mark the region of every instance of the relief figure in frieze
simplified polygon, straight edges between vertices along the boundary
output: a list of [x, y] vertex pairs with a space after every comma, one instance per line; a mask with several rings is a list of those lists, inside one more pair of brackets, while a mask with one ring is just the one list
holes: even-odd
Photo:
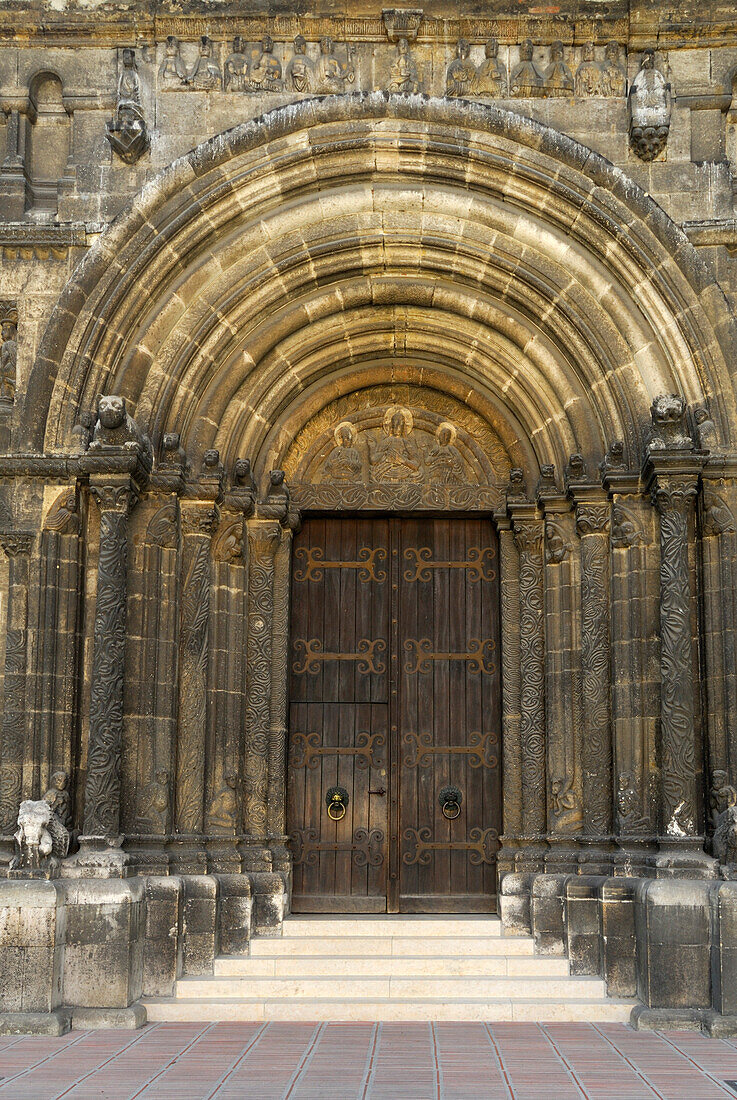
[[605, 47], [605, 57], [602, 68], [604, 75], [607, 95], [621, 97], [625, 95], [626, 83], [626, 75], [619, 62], [620, 45], [614, 40], [610, 40]]
[[233, 92], [244, 91], [248, 85], [248, 61], [243, 51], [243, 44], [240, 36], [236, 36], [233, 40], [233, 51], [226, 60], [225, 67], [225, 91]]
[[435, 443], [428, 452], [426, 459], [427, 470], [433, 480], [446, 484], [458, 484], [465, 481], [465, 464], [458, 449], [455, 445], [457, 430], [454, 425], [446, 421], [441, 423], [435, 431]]
[[545, 72], [544, 81], [544, 91], [546, 96], [571, 96], [574, 91], [574, 79], [564, 60], [564, 49], [562, 41], [554, 41], [551, 46], [551, 63]]
[[312, 91], [315, 83], [315, 72], [313, 63], [306, 55], [306, 39], [301, 35], [297, 35], [294, 40], [294, 54], [287, 66], [285, 77], [287, 89], [304, 94]]
[[512, 73], [510, 90], [512, 96], [523, 98], [539, 97], [543, 95], [543, 77], [533, 61], [533, 42], [529, 39], [525, 39], [520, 45], [520, 61]]
[[333, 40], [328, 35], [320, 39], [320, 55], [317, 62], [316, 71], [316, 92], [323, 94], [341, 94], [345, 92], [346, 83], [353, 83], [355, 79], [355, 72], [349, 56], [345, 63], [335, 56]]
[[282, 71], [281, 64], [273, 53], [273, 41], [269, 35], [265, 35], [260, 46], [260, 54], [256, 60], [250, 67], [248, 82], [249, 90], [260, 92], [272, 92], [282, 90]]
[[369, 438], [368, 443], [371, 466], [371, 479], [375, 482], [390, 482], [417, 481], [421, 479], [423, 470], [422, 458], [417, 442], [413, 436], [413, 416], [407, 408], [392, 405], [385, 413], [383, 428], [383, 438], [375, 439]]
[[476, 76], [476, 68], [470, 57], [470, 44], [466, 39], [460, 38], [457, 44], [456, 57], [449, 65], [446, 76], [446, 96], [454, 98], [468, 97], [472, 93], [472, 89]]
[[411, 54], [407, 38], [401, 37], [397, 44], [397, 56], [392, 66], [387, 90], [392, 93], [402, 93], [409, 94], [421, 92], [421, 78], [416, 64]]
[[485, 58], [478, 67], [473, 80], [471, 91], [476, 95], [494, 98], [504, 98], [508, 94], [506, 74], [498, 59], [498, 40], [493, 37], [487, 40], [485, 47]]
[[326, 460], [323, 473], [331, 480], [344, 481], [360, 480], [362, 471], [362, 461], [359, 453], [355, 446], [356, 432], [354, 425], [349, 421], [342, 421], [334, 430], [335, 447]]
[[159, 70], [159, 78], [161, 90], [183, 90], [186, 86], [188, 74], [180, 53], [180, 42], [174, 35], [169, 35], [166, 40], [165, 55]]
[[605, 72], [602, 67], [595, 59], [595, 48], [594, 43], [590, 41], [583, 45], [582, 60], [576, 72], [574, 85], [575, 89], [575, 95], [579, 97], [600, 97], [608, 94], [608, 84]]
[[193, 67], [189, 80], [192, 87], [197, 90], [209, 90], [220, 87], [221, 77], [219, 65], [212, 55], [212, 42], [206, 34], [200, 37], [199, 55]]

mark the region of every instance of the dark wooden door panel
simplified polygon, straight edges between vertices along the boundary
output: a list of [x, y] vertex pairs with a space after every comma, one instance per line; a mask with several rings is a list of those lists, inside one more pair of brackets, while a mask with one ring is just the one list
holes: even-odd
[[[288, 817], [294, 860], [294, 911], [411, 912], [489, 911], [495, 907], [495, 860], [501, 821], [499, 728], [500, 724], [499, 615], [496, 537], [488, 520], [417, 518], [308, 519], [295, 541], [292, 598], [290, 742], [288, 769]], [[346, 815], [338, 822], [329, 820], [325, 798], [336, 787], [347, 794]], [[452, 822], [443, 815], [440, 795], [449, 787], [460, 793], [460, 812]]]

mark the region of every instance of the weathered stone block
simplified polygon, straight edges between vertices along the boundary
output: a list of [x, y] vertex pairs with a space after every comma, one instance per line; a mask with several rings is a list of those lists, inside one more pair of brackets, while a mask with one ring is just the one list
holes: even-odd
[[630, 997], [636, 995], [637, 985], [635, 921], [634, 916], [634, 897], [638, 880], [625, 878], [608, 878], [601, 885], [601, 914], [603, 969], [609, 994], [618, 997]]
[[234, 954], [247, 952], [251, 934], [251, 926], [253, 903], [251, 881], [247, 874], [233, 875], [222, 875], [217, 876], [220, 886], [220, 896], [218, 921], [220, 944], [220, 952], [226, 954]]
[[65, 1004], [77, 1007], [96, 1008], [126, 1008], [139, 998], [142, 992], [144, 915], [145, 890], [143, 880], [131, 878], [126, 880], [110, 879], [73, 879], [64, 883], [73, 935], [67, 938], [64, 959], [63, 996]]
[[565, 934], [565, 890], [569, 875], [538, 875], [533, 878], [531, 893], [531, 924], [537, 952], [546, 955], [564, 955], [566, 943]]
[[280, 934], [285, 911], [286, 898], [284, 880], [279, 874], [256, 872], [251, 875], [253, 891], [252, 934], [264, 936]]
[[[61, 986], [64, 951], [65, 920], [64, 893], [57, 882], [38, 880], [0, 881], [0, 1013], [44, 1014], [54, 1012], [62, 1003]], [[52, 1029], [59, 1026], [52, 1021], [49, 1025]], [[12, 1027], [19, 1026], [17, 1019]]]
[[182, 962], [182, 973], [186, 975], [196, 975], [211, 974], [214, 968], [214, 960], [219, 951], [217, 921], [218, 883], [216, 876], [200, 875], [186, 875], [182, 877], [183, 887], [182, 932], [183, 953]]
[[176, 979], [182, 974], [183, 939], [182, 932], [182, 906], [183, 884], [180, 876], [150, 876], [145, 879], [146, 898], [145, 935], [143, 941], [143, 994], [149, 996], [172, 996]]
[[603, 971], [602, 950], [600, 888], [606, 880], [603, 876], [573, 876], [566, 882], [566, 912], [565, 916], [566, 952], [570, 961], [571, 974], [599, 974]]
[[711, 1004], [711, 925], [710, 894], [715, 886], [705, 881], [680, 879], [658, 879], [641, 882], [638, 886], [635, 899], [635, 920], [637, 943], [637, 993], [646, 1006], [653, 1008], [708, 1008]]
[[534, 876], [529, 874], [519, 874], [515, 873], [505, 875], [500, 884], [499, 898], [499, 909], [505, 935], [531, 935], [530, 897], [531, 886]]

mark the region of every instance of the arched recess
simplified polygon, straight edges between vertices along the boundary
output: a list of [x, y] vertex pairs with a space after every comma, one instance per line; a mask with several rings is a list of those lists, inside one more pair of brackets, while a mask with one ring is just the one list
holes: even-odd
[[506, 111], [468, 103], [373, 94], [321, 99], [282, 109], [212, 139], [177, 161], [150, 183], [99, 240], [79, 267], [52, 316], [35, 364], [14, 448], [60, 452], [68, 448], [74, 423], [99, 392], [122, 392], [157, 445], [164, 431], [180, 430], [183, 445], [195, 463], [207, 447], [218, 447], [226, 464], [247, 453], [261, 472], [282, 459], [297, 427], [327, 403], [369, 382], [410, 384], [428, 370], [471, 408], [483, 408], [511, 457], [531, 468], [551, 461], [560, 467], [572, 451], [598, 462], [610, 441], [622, 438], [630, 466], [639, 465], [642, 432], [653, 394], [674, 391], [708, 407], [724, 446], [731, 444], [737, 409], [728, 365], [737, 342], [721, 291], [684, 236], [653, 201], [602, 158], [556, 132]]

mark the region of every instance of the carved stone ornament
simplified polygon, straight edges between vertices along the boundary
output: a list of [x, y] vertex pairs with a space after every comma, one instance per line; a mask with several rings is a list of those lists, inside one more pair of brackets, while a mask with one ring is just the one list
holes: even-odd
[[579, 453], [575, 453], [570, 455], [564, 474], [564, 478], [566, 485], [578, 482], [584, 482], [587, 477], [587, 465], [583, 456]]
[[582, 60], [576, 72], [574, 84], [576, 97], [601, 97], [609, 94], [606, 78], [603, 67], [595, 59], [595, 43], [591, 41], [584, 44], [582, 54]]
[[60, 769], [52, 773], [50, 780], [50, 785], [43, 797], [64, 827], [68, 829], [71, 823], [71, 803], [69, 789], [69, 772], [65, 769]]
[[471, 90], [474, 95], [492, 98], [506, 98], [508, 94], [507, 75], [498, 58], [499, 47], [497, 38], [493, 37], [488, 39], [485, 45], [485, 58], [478, 66], [472, 84]]
[[277, 92], [283, 89], [281, 62], [273, 55], [273, 41], [269, 35], [265, 35], [260, 44], [260, 51], [249, 66], [247, 86], [248, 90], [254, 92]]
[[212, 42], [207, 35], [202, 35], [200, 39], [198, 56], [188, 77], [188, 83], [193, 90], [209, 90], [220, 87], [221, 81], [221, 72], [217, 61], [212, 55]]
[[137, 801], [136, 828], [140, 833], [156, 835], [166, 833], [170, 807], [169, 774], [165, 769], [157, 769], [154, 774], [154, 778], [144, 785], [140, 791]]
[[639, 797], [634, 785], [633, 776], [629, 773], [623, 772], [618, 775], [617, 806], [617, 814], [620, 835], [639, 834], [649, 831], [649, 821], [642, 813]]
[[346, 90], [346, 84], [353, 84], [355, 80], [355, 72], [352, 59], [352, 54], [349, 47], [345, 60], [336, 56], [334, 43], [330, 36], [323, 36], [320, 41], [320, 51], [315, 70], [315, 91], [319, 94], [343, 94]]
[[698, 406], [693, 410], [693, 414], [699, 450], [713, 454], [718, 453], [721, 449], [718, 440], [716, 426], [705, 406]]
[[472, 93], [476, 75], [476, 66], [470, 58], [470, 43], [462, 37], [457, 43], [455, 59], [449, 65], [446, 76], [446, 86], [445, 95], [452, 98], [468, 97]]
[[609, 473], [624, 471], [626, 467], [624, 456], [624, 442], [621, 440], [616, 440], [610, 444], [609, 448], [599, 467], [601, 474], [605, 476]]
[[643, 161], [652, 161], [662, 152], [668, 139], [672, 107], [671, 87], [661, 72], [655, 68], [654, 49], [648, 48], [643, 53], [640, 69], [633, 81], [629, 91], [630, 133], [630, 144], [634, 153]]
[[315, 86], [315, 67], [313, 61], [307, 57], [306, 51], [307, 45], [305, 38], [301, 35], [297, 35], [294, 40], [293, 49], [293, 55], [287, 66], [285, 74], [285, 86], [288, 91], [304, 94], [312, 92]]
[[387, 89], [391, 94], [416, 94], [422, 91], [422, 77], [410, 49], [407, 37], [400, 37], [397, 43], [397, 53], [391, 69]]
[[583, 536], [607, 531], [610, 520], [610, 506], [606, 503], [583, 503], [576, 506], [576, 525], [579, 536]]
[[136, 451], [150, 470], [152, 462], [152, 449], [150, 441], [127, 411], [125, 398], [117, 395], [102, 395], [98, 398], [97, 419], [88, 452], [92, 453], [121, 448]]
[[544, 95], [543, 84], [543, 76], [533, 61], [533, 42], [529, 39], [524, 39], [519, 48], [520, 61], [513, 71], [510, 82], [510, 93], [512, 97], [527, 98], [536, 98]]
[[556, 831], [576, 831], [580, 828], [583, 818], [583, 812], [577, 794], [573, 788], [573, 781], [569, 778], [553, 778], [551, 782], [551, 804]]
[[687, 429], [685, 412], [686, 408], [684, 399], [678, 394], [657, 395], [651, 406], [651, 426], [646, 441], [648, 451], [673, 450], [694, 451], [693, 441]]
[[248, 87], [248, 71], [249, 67], [248, 60], [243, 50], [243, 39], [237, 35], [233, 40], [233, 50], [226, 60], [224, 72], [224, 91], [229, 92], [239, 92], [246, 91]]
[[423, 9], [417, 9], [403, 8], [401, 9], [382, 9], [382, 17], [389, 41], [394, 42], [401, 38], [411, 41], [416, 38], [423, 16]]
[[148, 150], [150, 142], [142, 105], [140, 82], [137, 72], [134, 49], [125, 48], [122, 55], [123, 67], [118, 83], [116, 109], [115, 117], [106, 124], [106, 136], [113, 150], [126, 164], [133, 165]]
[[340, 400], [319, 413], [297, 436], [284, 459], [293, 503], [300, 508], [462, 508], [473, 511], [494, 509], [502, 502], [495, 467], [506, 477], [509, 461], [498, 437], [475, 413], [456, 404], [454, 399], [413, 386], [377, 386]]
[[634, 513], [616, 502], [612, 508], [611, 525], [611, 544], [614, 549], [627, 549], [644, 541], [644, 533]]
[[67, 855], [69, 847], [69, 833], [46, 800], [25, 800], [20, 805], [17, 822], [18, 827], [14, 836], [16, 847], [16, 853], [10, 865], [11, 870], [21, 870], [36, 871], [48, 868], [52, 857], [62, 858]]
[[732, 865], [737, 863], [737, 806], [732, 805], [720, 814], [717, 822], [712, 842], [712, 849], [714, 857], [722, 864]]
[[712, 776], [712, 784], [709, 801], [710, 817], [713, 828], [716, 829], [720, 816], [729, 808], [737, 805], [737, 789], [728, 782], [728, 774], [726, 770], [720, 769], [714, 769]]
[[710, 536], [734, 532], [737, 528], [734, 515], [724, 499], [706, 485], [703, 494], [703, 519], [702, 530], [705, 535]]
[[618, 42], [610, 39], [605, 48], [605, 58], [602, 66], [605, 78], [606, 94], [616, 97], [624, 97], [626, 86], [626, 74], [624, 68], [619, 64], [620, 46]]
[[17, 333], [18, 315], [15, 306], [6, 302], [0, 302], [0, 405], [10, 405], [14, 403], [17, 379]]
[[570, 70], [564, 60], [564, 49], [562, 41], [554, 41], [551, 45], [551, 63], [545, 72], [543, 80], [544, 96], [549, 97], [565, 97], [572, 96], [574, 91], [574, 80]]
[[207, 832], [211, 834], [234, 834], [236, 825], [237, 801], [236, 789], [237, 779], [235, 774], [228, 773], [224, 777], [224, 783], [215, 795], [210, 804], [206, 819]]
[[78, 503], [76, 488], [69, 488], [60, 493], [56, 498], [49, 509], [44, 522], [44, 530], [52, 531], [61, 534], [76, 533], [79, 528]]
[[553, 564], [561, 564], [572, 548], [570, 542], [562, 525], [549, 517], [545, 524], [546, 548], [546, 562]]
[[159, 69], [159, 86], [161, 91], [181, 91], [187, 88], [188, 74], [180, 53], [180, 44], [178, 38], [173, 35], [168, 35], [166, 41], [164, 58]]

